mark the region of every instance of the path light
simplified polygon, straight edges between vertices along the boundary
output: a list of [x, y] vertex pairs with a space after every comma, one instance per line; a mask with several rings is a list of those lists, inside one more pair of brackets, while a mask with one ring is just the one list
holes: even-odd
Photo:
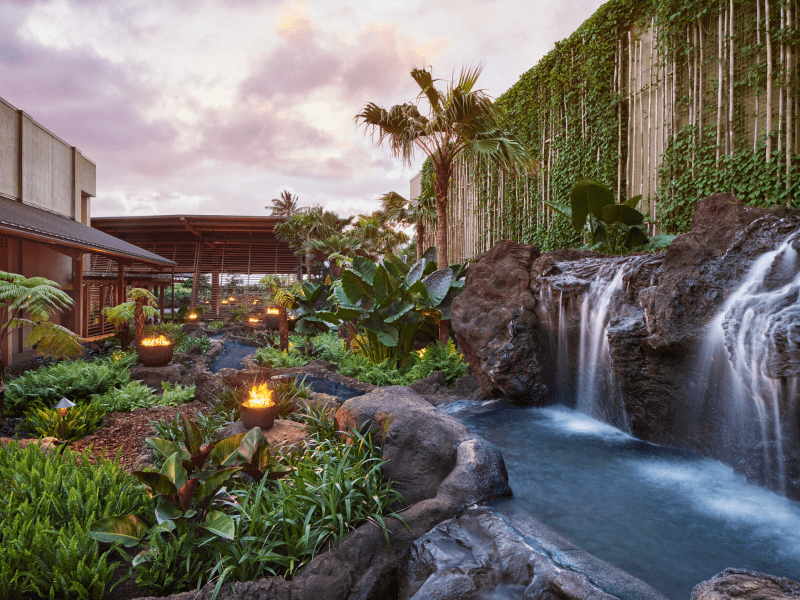
[[249, 320], [250, 323], [259, 323], [259, 319], [254, 317], [250, 317]]
[[65, 397], [62, 397], [60, 401], [56, 404], [54, 408], [57, 409], [61, 417], [61, 439], [64, 440], [65, 438], [65, 420], [69, 409], [76, 405]]
[[248, 431], [254, 427], [260, 427], [262, 431], [270, 429], [273, 425], [278, 408], [273, 399], [274, 392], [269, 387], [267, 383], [263, 383], [253, 386], [250, 390], [250, 395], [248, 399], [242, 403], [241, 409], [244, 428]]

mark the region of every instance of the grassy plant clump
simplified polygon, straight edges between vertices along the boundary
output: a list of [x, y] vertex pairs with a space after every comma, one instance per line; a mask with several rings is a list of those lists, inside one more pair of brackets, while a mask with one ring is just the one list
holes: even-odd
[[131, 381], [119, 388], [113, 388], [104, 394], [96, 394], [92, 396], [93, 401], [97, 401], [109, 412], [129, 412], [141, 408], [150, 408], [156, 406], [176, 406], [193, 401], [195, 394], [195, 386], [184, 386], [180, 384], [173, 385], [167, 382], [162, 382], [163, 393], [159, 396], [150, 388], [139, 380]]
[[388, 359], [380, 363], [374, 363], [365, 356], [350, 352], [345, 357], [339, 364], [341, 373], [346, 376], [380, 386], [397, 385], [409, 385], [420, 379], [430, 376], [434, 371], [442, 371], [448, 385], [452, 386], [461, 377], [467, 374], [468, 367], [463, 361], [463, 357], [451, 340], [447, 347], [437, 343], [429, 345], [426, 349], [410, 354], [405, 364], [399, 367], [395, 361]]
[[219, 330], [223, 328], [225, 324], [225, 320], [214, 320], [216, 321], [211, 321], [205, 324], [205, 330], [215, 331]]
[[311, 389], [303, 383], [303, 380], [298, 381], [295, 377], [287, 377], [274, 380], [270, 386], [273, 392], [273, 401], [277, 404], [278, 408], [277, 417], [285, 419], [290, 417], [299, 410], [299, 405], [297, 401], [300, 398], [306, 399], [310, 398]]
[[115, 462], [92, 457], [87, 452], [80, 457], [69, 451], [62, 455], [52, 453], [47, 457], [35, 443], [22, 449], [12, 442], [0, 454], [0, 553], [0, 598], [11, 600], [56, 598], [90, 600], [100, 599], [113, 576], [116, 565], [107, 546], [102, 546], [89, 536], [89, 525], [93, 520], [116, 514], [146, 514], [150, 501], [132, 478], [124, 473]]
[[210, 349], [211, 345], [211, 341], [209, 337], [205, 335], [197, 337], [187, 336], [175, 346], [174, 353], [181, 353], [186, 352], [194, 346], [198, 346], [203, 354], [207, 353]]
[[273, 368], [288, 368], [300, 366], [304, 366], [310, 362], [311, 358], [302, 354], [295, 348], [291, 347], [286, 351], [282, 351], [278, 348], [268, 347], [259, 348], [255, 356], [257, 362], [263, 366]]
[[48, 408], [56, 404], [62, 397], [66, 397], [76, 403], [89, 399], [94, 394], [103, 394], [112, 388], [121, 386], [131, 379], [127, 368], [136, 362], [136, 354], [117, 355], [90, 362], [82, 359], [62, 362], [27, 372], [7, 383], [6, 396], [7, 414], [14, 416], [20, 415], [26, 410], [32, 408]]
[[26, 432], [39, 438], [53, 437], [67, 441], [77, 440], [93, 432], [102, 426], [106, 411], [105, 407], [98, 401], [92, 400], [75, 406], [67, 411], [66, 416], [61, 416], [58, 411], [50, 408], [33, 408], [25, 413], [25, 417], [20, 426]]

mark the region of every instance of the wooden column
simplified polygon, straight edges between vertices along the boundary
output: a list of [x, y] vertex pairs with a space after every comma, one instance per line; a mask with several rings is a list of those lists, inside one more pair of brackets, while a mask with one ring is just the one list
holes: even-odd
[[83, 280], [83, 254], [72, 257], [73, 283], [72, 297], [74, 303], [72, 309], [73, 316], [72, 331], [85, 338], [88, 334], [88, 312], [86, 308], [88, 300]]
[[280, 347], [281, 351], [287, 351], [289, 346], [288, 337], [288, 327], [287, 308], [281, 305], [279, 308], [279, 325]]
[[115, 299], [116, 305], [124, 303], [126, 299], [127, 292], [125, 283], [124, 270], [124, 266], [125, 266], [123, 262], [117, 262], [117, 287]]
[[165, 315], [165, 286], [160, 284], [159, 289], [159, 295], [158, 293], [159, 301], [159, 308], [160, 312], [161, 320], [164, 321]]
[[211, 273], [211, 310], [216, 315], [220, 315], [220, 274], [218, 270]]

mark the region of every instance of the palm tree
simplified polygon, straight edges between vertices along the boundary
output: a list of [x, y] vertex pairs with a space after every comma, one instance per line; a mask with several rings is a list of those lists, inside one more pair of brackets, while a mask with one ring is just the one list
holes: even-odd
[[299, 200], [298, 196], [293, 194], [287, 190], [283, 190], [279, 198], [275, 198], [271, 200], [272, 204], [271, 208], [268, 206], [264, 208], [271, 210], [271, 216], [284, 217], [290, 217], [295, 214], [304, 211], [298, 205]]
[[313, 263], [315, 259], [325, 258], [325, 253], [314, 245], [315, 240], [324, 239], [336, 233], [340, 233], [352, 222], [352, 218], [342, 219], [334, 212], [325, 210], [320, 206], [315, 206], [308, 210], [296, 213], [283, 222], [275, 226], [276, 236], [279, 240], [287, 242], [300, 255], [305, 256], [306, 270], [310, 277]]
[[381, 197], [382, 210], [387, 219], [415, 227], [416, 239], [416, 249], [417, 261], [422, 258], [424, 251], [424, 243], [426, 222], [436, 222], [435, 197], [433, 193], [426, 195], [424, 191], [416, 198], [409, 201], [395, 192], [390, 192]]
[[[504, 167], [521, 165], [532, 166], [533, 162], [526, 150], [516, 138], [498, 127], [497, 112], [490, 97], [482, 90], [474, 88], [482, 69], [480, 65], [473, 68], [463, 68], [457, 80], [448, 82], [446, 91], [437, 90], [431, 71], [424, 69], [412, 69], [411, 76], [420, 88], [417, 102], [424, 96], [430, 106], [427, 115], [421, 114], [416, 102], [392, 106], [388, 110], [369, 102], [354, 119], [370, 132], [378, 145], [387, 142], [393, 155], [410, 165], [416, 148], [429, 156], [434, 167], [437, 220], [437, 266], [441, 269], [448, 268], [447, 229], [446, 211], [452, 163], [463, 150], [470, 150]], [[447, 343], [448, 325], [440, 321], [440, 341]]]
[[[27, 278], [22, 275], [0, 271], [0, 313], [4, 314], [5, 321], [0, 323], [0, 344], [16, 331], [23, 328], [31, 328], [25, 340], [25, 345], [36, 346], [37, 353], [57, 357], [76, 357], [81, 355], [83, 350], [78, 335], [63, 327], [49, 321], [49, 317], [54, 313], [72, 305], [73, 299], [62, 290], [56, 282], [40, 277]], [[0, 345], [0, 423], [5, 421], [4, 405], [5, 395], [4, 378], [7, 360]]]

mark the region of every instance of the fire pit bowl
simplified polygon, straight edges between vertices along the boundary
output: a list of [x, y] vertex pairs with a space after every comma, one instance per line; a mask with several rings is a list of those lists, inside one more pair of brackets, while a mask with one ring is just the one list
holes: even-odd
[[136, 345], [136, 350], [139, 364], [152, 367], [159, 367], [168, 365], [173, 358], [174, 344], [165, 337], [161, 336], [157, 338], [146, 338], [141, 343]]
[[274, 420], [277, 415], [278, 407], [273, 398], [273, 390], [269, 389], [267, 382], [251, 387], [249, 400], [244, 401], [241, 406], [242, 419], [244, 428], [247, 430], [258, 427], [263, 431], [270, 429], [274, 425]]

